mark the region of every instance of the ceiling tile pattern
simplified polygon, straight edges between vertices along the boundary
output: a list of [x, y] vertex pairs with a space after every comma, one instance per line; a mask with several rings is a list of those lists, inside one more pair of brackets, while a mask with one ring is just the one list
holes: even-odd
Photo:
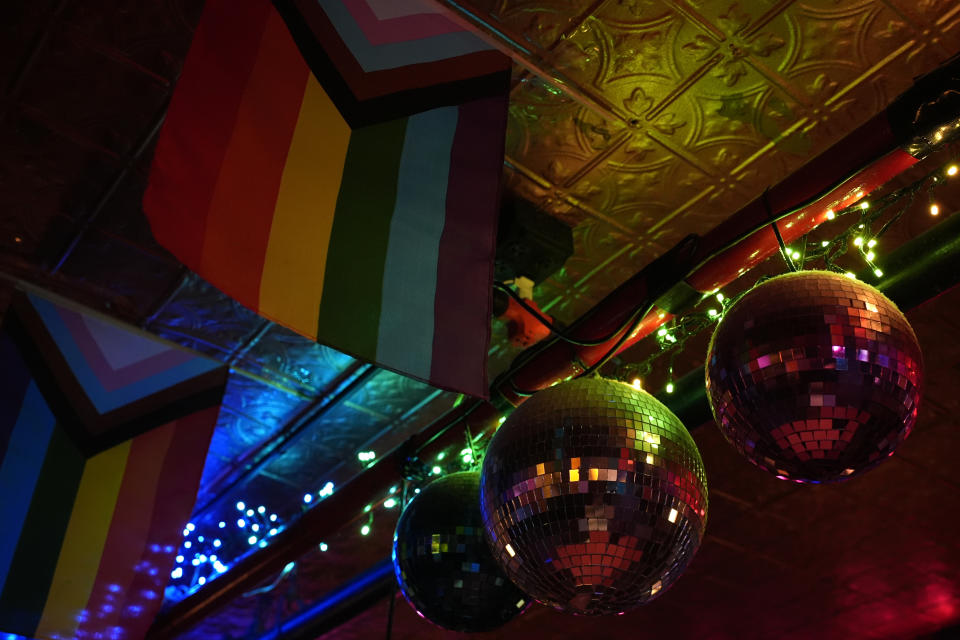
[[687, 232], [705, 232], [875, 113], [909, 85], [913, 77], [929, 70], [960, 47], [960, 10], [949, 2], [898, 0], [780, 2], [716, 2], [673, 0], [617, 0], [565, 3], [478, 0], [472, 4], [505, 38], [513, 38], [515, 55], [542, 74], [518, 70], [512, 95], [507, 144], [507, 173], [511, 188], [573, 225], [577, 250], [564, 269], [538, 288], [538, 299], [566, 320], [577, 316], [648, 261], [674, 244]]

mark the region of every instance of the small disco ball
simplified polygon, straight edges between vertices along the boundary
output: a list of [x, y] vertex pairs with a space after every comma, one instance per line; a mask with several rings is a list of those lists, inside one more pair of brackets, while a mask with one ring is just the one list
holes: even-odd
[[922, 358], [917, 338], [902, 312], [878, 290], [862, 282], [827, 271], [801, 271], [776, 277], [755, 287], [728, 310], [713, 334], [708, 353], [706, 383], [713, 414], [725, 438], [749, 461], [782, 479], [815, 483], [844, 480], [869, 469], [891, 455], [916, 423], [922, 376]]
[[498, 628], [522, 612], [529, 603], [529, 598], [513, 585], [495, 562], [484, 537], [479, 504], [480, 472], [458, 472], [439, 478], [423, 489], [405, 508], [397, 524], [393, 548], [393, 564], [398, 583], [405, 598], [420, 616], [440, 626], [454, 631], [471, 632], [489, 631]]
[[484, 524], [495, 558], [517, 586], [540, 602], [566, 612], [588, 615], [621, 613], [649, 601], [671, 585], [686, 568], [701, 543], [707, 517], [707, 486], [704, 468], [695, 443], [679, 419], [651, 395], [622, 382], [596, 378], [581, 378], [553, 386], [535, 394], [512, 414], [493, 437], [483, 463], [481, 501]]

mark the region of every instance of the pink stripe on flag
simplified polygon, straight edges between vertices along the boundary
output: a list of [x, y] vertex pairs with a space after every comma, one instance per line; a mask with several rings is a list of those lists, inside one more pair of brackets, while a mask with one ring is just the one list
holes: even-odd
[[440, 13], [422, 13], [391, 18], [384, 20], [376, 15], [366, 0], [342, 0], [344, 4], [366, 37], [369, 43], [374, 46], [423, 39], [444, 34], [462, 31], [464, 29]]
[[446, 204], [446, 218], [440, 245], [435, 307], [435, 328], [430, 379], [483, 398], [489, 394], [486, 384], [486, 356], [490, 338], [489, 310], [491, 306], [493, 271], [501, 170], [504, 155], [507, 95], [467, 102], [459, 107], [458, 126], [454, 137]]
[[[58, 313], [89, 367], [93, 371], [104, 390], [111, 392], [173, 368], [197, 357], [194, 353], [170, 347], [165, 351], [116, 370], [108, 362], [80, 314], [74, 311], [57, 307]], [[118, 327], [116, 331], [127, 331]]]
[[158, 489], [159, 477], [176, 428], [176, 423], [169, 423], [135, 438], [132, 442], [120, 490], [114, 511], [95, 582], [87, 603], [86, 613], [77, 630], [78, 637], [109, 637], [121, 614], [119, 603], [129, 596], [129, 587], [133, 581], [150, 533], [151, 518]]

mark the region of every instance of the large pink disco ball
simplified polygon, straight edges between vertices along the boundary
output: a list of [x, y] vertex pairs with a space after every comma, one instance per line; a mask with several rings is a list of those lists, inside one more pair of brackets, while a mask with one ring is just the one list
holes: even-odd
[[540, 391], [509, 416], [493, 438], [484, 458], [481, 486], [481, 506], [484, 524], [495, 559], [518, 587], [542, 603], [567, 612], [590, 615], [620, 613], [647, 602], [669, 587], [688, 566], [703, 537], [707, 513], [707, 482], [699, 452], [683, 424], [655, 397], [621, 382], [596, 378], [581, 378]]
[[801, 271], [776, 277], [755, 287], [729, 309], [717, 327], [709, 347], [706, 374], [708, 396], [717, 423], [726, 439], [748, 460], [782, 479], [814, 483], [844, 480], [873, 467], [892, 454], [916, 423], [922, 380], [922, 358], [918, 341], [906, 318], [888, 298], [868, 284], [828, 271]]

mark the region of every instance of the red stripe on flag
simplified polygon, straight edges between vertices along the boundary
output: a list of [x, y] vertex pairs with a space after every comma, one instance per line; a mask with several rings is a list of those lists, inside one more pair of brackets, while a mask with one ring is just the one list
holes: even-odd
[[249, 43], [260, 42], [268, 13], [274, 9], [266, 2], [237, 3], [221, 0], [209, 0], [196, 32], [157, 144], [143, 206], [157, 240], [189, 267], [196, 269], [200, 263], [206, 218], [227, 146], [233, 131], [242, 96], [257, 55], [257, 49]]
[[163, 464], [176, 430], [174, 422], [145, 433], [134, 439], [129, 452], [120, 490], [112, 517], [97, 575], [86, 606], [86, 614], [77, 629], [78, 637], [96, 637], [98, 632], [106, 639], [116, 625], [122, 610], [117, 603], [122, 601], [136, 575], [135, 565], [140, 561], [149, 539], [151, 519]]
[[[309, 71], [279, 14], [271, 6], [256, 60], [243, 95], [239, 113], [217, 181], [207, 220], [199, 274], [229, 295], [252, 309], [258, 309], [261, 276], [276, 202], [287, 155], [296, 125]], [[230, 2], [231, 10], [240, 11], [262, 3]]]
[[207, 452], [220, 407], [213, 407], [190, 415], [175, 422], [175, 432], [161, 471], [145, 547], [136, 568], [136, 573], [126, 593], [118, 626], [123, 627], [125, 638], [143, 638], [160, 607], [173, 565], [173, 559], [182, 541], [182, 528], [191, 515]]
[[447, 189], [446, 218], [440, 242], [435, 308], [435, 329], [430, 380], [486, 398], [486, 356], [490, 338], [489, 310], [491, 306], [495, 243], [499, 201], [500, 176], [504, 153], [507, 95], [499, 97], [473, 101], [460, 106], [458, 124], [451, 153], [450, 177]]

